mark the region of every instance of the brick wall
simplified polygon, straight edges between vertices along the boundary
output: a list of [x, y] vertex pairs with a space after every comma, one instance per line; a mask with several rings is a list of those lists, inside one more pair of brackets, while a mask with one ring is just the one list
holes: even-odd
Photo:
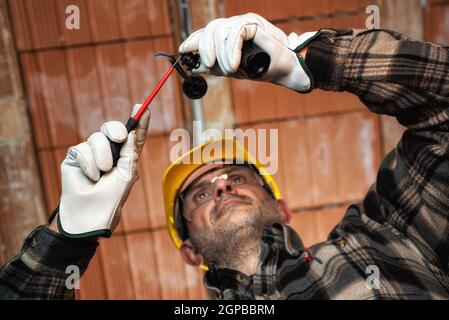
[[[279, 169], [275, 177], [288, 204], [294, 211], [292, 225], [299, 233], [306, 246], [325, 240], [329, 232], [339, 221], [350, 203], [359, 202], [375, 179], [377, 169], [381, 159], [381, 142], [379, 117], [369, 112], [355, 96], [345, 93], [326, 92], [318, 89], [307, 95], [301, 95], [284, 88], [263, 83], [253, 83], [248, 81], [232, 80], [232, 93], [236, 118], [235, 126], [243, 128], [274, 128], [279, 130]], [[365, 8], [376, 1], [284, 1], [248, 1], [224, 0], [225, 17], [251, 11], [266, 17], [287, 33], [294, 32], [298, 34], [323, 28], [365, 28]]]
[[429, 0], [431, 1], [426, 1], [426, 5], [424, 11], [424, 31], [425, 40], [428, 41], [438, 43], [447, 46], [449, 45], [449, 0]]
[[[82, 141], [108, 119], [127, 120], [131, 104], [142, 101], [168, 66], [150, 56], [155, 51], [173, 51], [177, 44], [174, 39], [177, 35], [172, 23], [178, 12], [162, 0], [7, 0], [32, 128], [33, 136], [48, 213], [57, 205], [60, 194], [60, 166], [68, 147]], [[369, 112], [356, 97], [343, 93], [331, 93], [318, 90], [306, 95], [296, 94], [284, 88], [267, 84], [232, 80], [229, 86], [230, 116], [224, 117], [236, 128], [275, 128], [279, 130], [279, 169], [275, 176], [288, 203], [294, 211], [292, 225], [300, 234], [306, 245], [325, 240], [329, 231], [338, 223], [349, 204], [360, 201], [375, 178], [382, 156], [383, 137], [380, 131], [380, 118]], [[151, 128], [140, 164], [141, 178], [136, 184], [124, 209], [121, 223], [111, 239], [103, 240], [82, 282], [78, 294], [80, 299], [202, 299], [208, 297], [201, 284], [201, 271], [184, 265], [169, 239], [165, 224], [160, 186], [162, 174], [168, 164], [168, 134], [172, 129], [188, 125], [183, 109], [184, 100], [180, 94], [178, 79], [174, 76], [161, 92], [152, 108]], [[217, 7], [218, 16], [228, 16], [251, 11], [263, 15], [285, 31], [299, 33], [326, 27], [340, 28], [349, 27], [364, 28], [366, 18], [365, 7], [377, 1], [359, 0], [274, 1], [192, 0], [191, 5], [204, 5], [212, 3]], [[449, 1], [428, 1], [424, 10], [426, 40], [448, 44]], [[78, 5], [81, 10], [81, 29], [77, 31], [65, 29], [65, 7], [70, 4]], [[215, 117], [220, 113], [206, 111], [206, 122], [210, 114]], [[10, 255], [0, 252], [3, 261]]]
[[[48, 212], [57, 205], [60, 194], [60, 164], [65, 157], [67, 148], [84, 140], [105, 121], [113, 119], [127, 121], [132, 104], [142, 102], [169, 66], [167, 62], [158, 61], [151, 54], [157, 51], [173, 52], [174, 44], [169, 2], [160, 0], [13, 0], [8, 2], [22, 74], [29, 105], [29, 110]], [[100, 248], [81, 283], [80, 299], [98, 298], [121, 299], [202, 298], [201, 275], [196, 268], [185, 266], [179, 258], [166, 231], [161, 192], [161, 180], [163, 172], [169, 164], [168, 154], [168, 135], [171, 130], [183, 126], [183, 120], [179, 85], [176, 78], [172, 76], [154, 102], [149, 134], [140, 165], [141, 179], [137, 182], [123, 211], [123, 218], [112, 239], [102, 240]], [[65, 25], [65, 9], [67, 5], [79, 5], [81, 19], [80, 30], [66, 30]]]

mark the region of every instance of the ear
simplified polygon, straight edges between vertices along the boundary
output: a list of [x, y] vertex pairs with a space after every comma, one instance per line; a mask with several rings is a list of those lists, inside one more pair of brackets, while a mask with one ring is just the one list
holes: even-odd
[[277, 200], [276, 204], [279, 210], [281, 217], [281, 222], [284, 224], [288, 224], [290, 221], [292, 217], [292, 212], [285, 201], [281, 199], [282, 200]]
[[183, 259], [186, 263], [192, 266], [199, 266], [202, 264], [204, 264], [204, 260], [203, 256], [194, 249], [193, 245], [190, 240], [191, 239], [186, 239], [183, 243], [180, 249], [180, 252]]

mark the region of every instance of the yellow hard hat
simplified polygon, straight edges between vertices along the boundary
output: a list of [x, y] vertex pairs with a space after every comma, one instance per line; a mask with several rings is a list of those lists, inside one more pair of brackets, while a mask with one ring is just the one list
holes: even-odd
[[223, 138], [208, 142], [192, 149], [183, 155], [176, 161], [170, 165], [163, 175], [163, 196], [168, 229], [171, 238], [177, 249], [180, 248], [184, 240], [182, 234], [186, 230], [180, 230], [184, 228], [183, 221], [178, 205], [178, 196], [184, 183], [191, 176], [193, 172], [207, 164], [215, 163], [220, 160], [224, 164], [250, 164], [256, 169], [262, 178], [276, 200], [282, 199], [279, 189], [273, 177], [267, 171], [236, 139]]

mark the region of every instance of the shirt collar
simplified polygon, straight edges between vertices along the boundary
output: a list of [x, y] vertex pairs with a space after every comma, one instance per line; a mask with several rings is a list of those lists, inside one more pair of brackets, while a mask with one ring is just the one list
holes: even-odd
[[[269, 229], [265, 229], [262, 233], [262, 249], [259, 259], [258, 272], [265, 269], [264, 266], [270, 262], [271, 253], [275, 250], [284, 251], [290, 255], [295, 256], [299, 256], [304, 250], [303, 244], [299, 236], [290, 226], [279, 223], [274, 223]], [[218, 293], [222, 292], [226, 289], [232, 289], [236, 290], [248, 288], [252, 283], [252, 277], [235, 270], [223, 268], [216, 268], [214, 265], [210, 264], [209, 269], [205, 274], [204, 279], [204, 283], [207, 288], [213, 290]], [[273, 268], [268, 268], [272, 273], [276, 273], [277, 267]]]
[[290, 226], [284, 224], [278, 223], [274, 223], [270, 229], [265, 229], [262, 234], [262, 241], [267, 244], [274, 248], [287, 251], [287, 253], [293, 256], [297, 256], [304, 250], [304, 246], [299, 236]]

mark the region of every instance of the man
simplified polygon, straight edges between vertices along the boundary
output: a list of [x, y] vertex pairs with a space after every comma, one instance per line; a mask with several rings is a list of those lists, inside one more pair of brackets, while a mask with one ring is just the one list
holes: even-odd
[[[184, 260], [189, 264], [206, 267], [205, 285], [223, 299], [418, 299], [449, 298], [449, 198], [447, 194], [449, 177], [447, 157], [449, 149], [449, 50], [441, 46], [410, 40], [392, 31], [380, 30], [329, 30], [288, 36], [258, 15], [248, 14], [227, 19], [215, 20], [189, 37], [180, 47], [180, 52], [199, 51], [202, 63], [197, 72], [244, 78], [246, 74], [239, 69], [242, 42], [249, 39], [270, 55], [272, 64], [262, 79], [305, 94], [315, 88], [337, 91], [348, 91], [357, 95], [372, 112], [395, 116], [407, 129], [396, 149], [386, 156], [379, 170], [376, 183], [372, 186], [361, 204], [350, 206], [341, 222], [333, 230], [326, 241], [305, 250], [298, 235], [287, 225], [291, 215], [273, 180], [247, 152], [217, 152], [200, 164], [184, 164], [195, 150], [173, 164], [164, 175], [164, 199], [170, 233]], [[118, 221], [121, 207], [137, 175], [136, 165], [144, 140], [149, 117], [148, 113], [136, 131], [127, 135], [123, 125], [116, 122], [106, 124], [86, 142], [70, 149], [62, 165], [62, 195], [57, 217], [49, 227], [39, 227], [28, 237], [21, 252], [2, 268], [0, 275], [0, 295], [4, 298], [73, 298], [73, 291], [66, 289], [64, 269], [70, 264], [78, 265], [83, 273], [96, 248], [95, 236], [109, 236]], [[117, 167], [113, 167], [108, 140], [124, 143]], [[368, 277], [365, 270], [379, 270], [378, 277]], [[223, 164], [223, 160], [236, 160], [233, 165]], [[234, 149], [242, 148], [233, 140]], [[225, 145], [227, 141], [212, 142]]]

